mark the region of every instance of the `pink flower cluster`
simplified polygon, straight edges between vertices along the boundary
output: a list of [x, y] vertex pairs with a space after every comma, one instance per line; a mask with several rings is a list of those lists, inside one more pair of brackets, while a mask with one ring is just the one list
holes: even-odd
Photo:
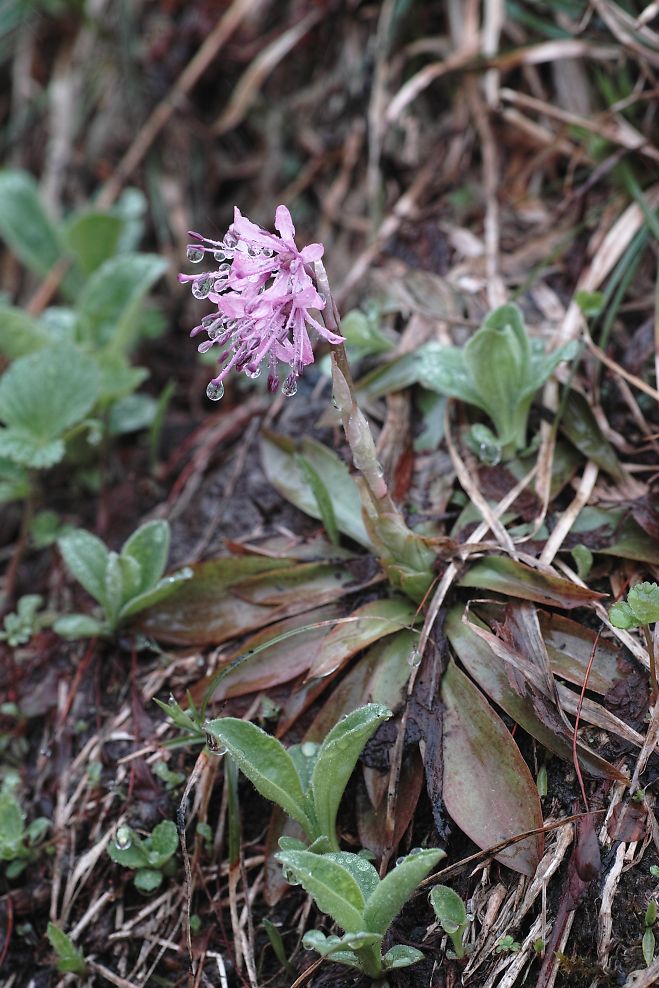
[[187, 247], [187, 260], [198, 264], [208, 253], [220, 264], [215, 271], [194, 275], [179, 275], [179, 282], [191, 284], [192, 295], [199, 299], [207, 298], [217, 306], [217, 311], [204, 317], [192, 331], [191, 337], [205, 332], [208, 338], [199, 345], [199, 352], [206, 352], [216, 345], [221, 351], [218, 357], [219, 372], [208, 385], [207, 394], [214, 401], [224, 395], [224, 379], [231, 370], [242, 371], [250, 378], [258, 377], [266, 360], [268, 364], [268, 390], [274, 394], [280, 386], [279, 363], [289, 365], [290, 371], [281, 387], [282, 394], [290, 396], [296, 393], [298, 376], [314, 359], [308, 328], [332, 344], [343, 343], [343, 337], [331, 332], [310, 314], [310, 310], [322, 310], [326, 304], [317, 291], [309, 267], [323, 256], [323, 245], [312, 244], [299, 251], [294, 241], [295, 231], [289, 210], [281, 204], [276, 210], [275, 227], [279, 235], [272, 234], [256, 225], [235, 209], [234, 220], [222, 241], [213, 241], [191, 231], [196, 242]]

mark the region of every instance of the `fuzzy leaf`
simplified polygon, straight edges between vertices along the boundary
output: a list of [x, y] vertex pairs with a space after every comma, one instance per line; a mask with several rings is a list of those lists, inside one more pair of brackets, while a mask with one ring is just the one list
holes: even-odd
[[629, 604], [623, 600], [612, 605], [609, 611], [609, 618], [614, 627], [625, 630], [629, 630], [638, 626], [639, 622], [636, 617]]
[[109, 559], [109, 552], [104, 543], [96, 536], [82, 529], [77, 529], [67, 533], [59, 538], [57, 543], [67, 568], [71, 574], [96, 601], [104, 607], [106, 598], [105, 581], [105, 574]]
[[33, 271], [40, 275], [46, 275], [61, 255], [61, 246], [56, 228], [46, 213], [40, 201], [37, 184], [27, 172], [5, 170], [0, 173], [0, 234], [15, 255]]
[[163, 875], [161, 871], [153, 869], [141, 869], [136, 872], [133, 882], [136, 888], [140, 891], [146, 894], [150, 893], [159, 888], [163, 880]]
[[189, 566], [171, 574], [158, 581], [155, 586], [133, 597], [122, 606], [119, 615], [119, 621], [123, 621], [136, 614], [166, 599], [184, 583], [193, 576], [193, 571]]
[[311, 788], [319, 831], [332, 839], [335, 833], [337, 811], [343, 793], [365, 744], [381, 724], [392, 715], [390, 709], [378, 704], [368, 704], [343, 717], [332, 729], [322, 743], [312, 775]]
[[[50, 465], [63, 455], [63, 446], [58, 446], [64, 433], [82, 420], [91, 409], [99, 394], [99, 373], [95, 361], [74, 347], [65, 344], [46, 348], [15, 361], [0, 379], [0, 418], [15, 438], [31, 444], [30, 460], [23, 458], [18, 461], [32, 465]], [[17, 451], [0, 449], [0, 454], [17, 460]], [[48, 463], [32, 463], [32, 459], [37, 458], [39, 449]]]
[[424, 958], [423, 952], [411, 946], [405, 945], [396, 945], [386, 952], [383, 958], [383, 966], [385, 970], [392, 970], [404, 968], [416, 963]]
[[467, 921], [466, 910], [464, 902], [456, 892], [447, 886], [437, 884], [430, 893], [430, 901], [438, 920], [444, 931], [450, 935], [456, 933]]
[[88, 615], [82, 614], [72, 614], [59, 617], [52, 625], [53, 631], [57, 634], [66, 639], [73, 640], [84, 638], [93, 637], [104, 634], [106, 627], [98, 620]]
[[363, 914], [365, 902], [361, 890], [349, 871], [340, 864], [326, 856], [320, 856], [307, 851], [282, 851], [275, 856], [312, 897], [321, 911], [326, 913], [347, 933], [369, 932], [365, 929]]
[[[343, 866], [353, 877], [361, 891], [366, 902], [380, 883], [378, 872], [368, 859], [358, 854], [340, 851], [338, 852], [329, 852], [325, 856]], [[369, 936], [379, 937], [379, 934], [372, 934]]]
[[166, 270], [168, 261], [158, 255], [140, 254], [124, 254], [105, 261], [91, 276], [80, 293], [78, 308], [85, 335], [99, 347], [106, 345], [116, 352], [124, 352], [129, 349], [134, 341], [134, 316], [145, 295]]
[[168, 522], [163, 520], [154, 520], [141, 525], [127, 540], [124, 544], [121, 551], [121, 556], [131, 556], [139, 565], [141, 577], [139, 587], [139, 592], [143, 592], [154, 587], [164, 573], [169, 552], [170, 540], [170, 528]]
[[261, 795], [279, 805], [286, 813], [300, 824], [312, 840], [316, 835], [314, 824], [310, 818], [300, 780], [292, 759], [281, 743], [253, 724], [234, 718], [220, 718], [206, 723], [203, 728], [224, 747]]
[[107, 213], [95, 211], [75, 215], [66, 227], [64, 235], [67, 245], [75, 256], [82, 272], [87, 276], [91, 274], [104, 262], [116, 253], [124, 223], [120, 217]]
[[429, 849], [410, 854], [386, 875], [368, 899], [364, 913], [366, 930], [384, 935], [391, 924], [419, 884], [445, 855], [444, 851], [436, 849]]

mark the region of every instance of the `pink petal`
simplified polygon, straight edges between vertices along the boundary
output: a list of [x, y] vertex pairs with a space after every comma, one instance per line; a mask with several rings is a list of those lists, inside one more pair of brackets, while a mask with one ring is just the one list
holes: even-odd
[[282, 237], [289, 242], [293, 241], [295, 234], [295, 230], [290, 213], [287, 207], [283, 205], [279, 205], [276, 210], [275, 219], [275, 227]]
[[324, 249], [323, 245], [314, 243], [309, 245], [302, 249], [301, 254], [302, 258], [305, 263], [309, 263], [321, 259], [324, 253]]

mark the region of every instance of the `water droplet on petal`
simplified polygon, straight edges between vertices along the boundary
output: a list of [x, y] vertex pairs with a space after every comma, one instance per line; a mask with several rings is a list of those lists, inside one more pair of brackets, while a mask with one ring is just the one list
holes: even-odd
[[214, 344], [214, 340], [211, 338], [202, 342], [198, 347], [198, 352], [203, 354], [207, 352], [212, 348]]
[[193, 263], [197, 263], [201, 262], [204, 256], [204, 250], [194, 245], [188, 245], [186, 252], [187, 260]]
[[213, 282], [209, 276], [203, 276], [192, 283], [192, 287], [191, 290], [194, 297], [200, 300], [207, 298], [213, 287]]
[[249, 245], [247, 251], [248, 256], [253, 257], [260, 256], [262, 252], [260, 247], [253, 245]]
[[207, 385], [206, 394], [209, 399], [213, 401], [218, 401], [223, 397], [225, 389], [222, 382], [216, 383], [212, 381]]
[[224, 235], [223, 242], [224, 246], [230, 248], [234, 248], [238, 243], [238, 237], [230, 230]]
[[116, 830], [115, 841], [115, 845], [118, 850], [126, 850], [132, 846], [132, 833], [130, 828], [126, 826], [121, 826]]
[[214, 253], [214, 257], [216, 261], [220, 262], [224, 261], [227, 256], [224, 250], [216, 250]]
[[248, 365], [245, 370], [245, 375], [251, 379], [256, 379], [261, 376], [262, 370], [260, 366], [252, 367]]
[[297, 393], [298, 387], [297, 376], [293, 373], [288, 375], [281, 388], [281, 394], [286, 397], [292, 397]]

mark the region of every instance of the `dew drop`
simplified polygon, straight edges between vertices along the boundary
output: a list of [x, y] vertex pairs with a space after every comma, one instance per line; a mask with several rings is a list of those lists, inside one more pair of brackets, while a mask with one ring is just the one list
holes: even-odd
[[223, 243], [225, 247], [231, 248], [235, 248], [238, 243], [238, 238], [230, 229], [225, 235], [223, 239]]
[[227, 749], [218, 740], [215, 736], [209, 733], [206, 733], [206, 745], [211, 752], [219, 757], [226, 754]]
[[262, 370], [260, 366], [253, 367], [253, 368], [248, 365], [245, 370], [245, 375], [251, 379], [256, 379], [261, 376]]
[[412, 847], [408, 853], [408, 856], [414, 856], [424, 852], [424, 849], [421, 847]]
[[316, 753], [318, 749], [319, 745], [313, 742], [305, 742], [301, 745], [301, 749], [302, 754], [306, 757], [313, 757]]
[[227, 275], [230, 270], [230, 263], [221, 263], [216, 273], [222, 275]]
[[422, 656], [420, 651], [416, 646], [412, 648], [408, 657], [408, 663], [411, 668], [416, 668], [420, 665]]
[[187, 260], [193, 263], [198, 263], [202, 261], [204, 256], [204, 250], [194, 245], [188, 245], [186, 252]]
[[258, 246], [250, 245], [252, 246], [248, 246], [247, 252], [248, 256], [252, 257], [256, 257], [261, 255], [262, 251]]
[[207, 340], [202, 342], [198, 347], [198, 352], [203, 354], [209, 351], [213, 347], [214, 343], [213, 337]]
[[121, 826], [116, 830], [115, 841], [115, 845], [118, 850], [126, 850], [132, 846], [132, 834], [130, 828], [126, 826]]
[[222, 382], [216, 383], [212, 381], [207, 385], [206, 394], [209, 399], [213, 401], [218, 401], [223, 397], [225, 389]]
[[219, 321], [208, 327], [207, 331], [209, 340], [213, 341], [217, 341], [221, 337], [223, 333], [223, 324]]
[[213, 256], [216, 261], [221, 262], [225, 260], [227, 256], [224, 250], [215, 250]]
[[297, 393], [298, 387], [297, 376], [293, 373], [288, 375], [281, 388], [281, 394], [286, 397], [292, 397]]
[[268, 258], [272, 257], [274, 254], [274, 250], [268, 247], [264, 247], [262, 251], [263, 256], [267, 257]]
[[405, 856], [401, 856], [396, 859], [395, 864], [396, 867], [402, 864], [405, 860]]
[[194, 297], [200, 300], [207, 298], [213, 287], [213, 282], [209, 276], [203, 276], [192, 283], [192, 287], [191, 290]]

